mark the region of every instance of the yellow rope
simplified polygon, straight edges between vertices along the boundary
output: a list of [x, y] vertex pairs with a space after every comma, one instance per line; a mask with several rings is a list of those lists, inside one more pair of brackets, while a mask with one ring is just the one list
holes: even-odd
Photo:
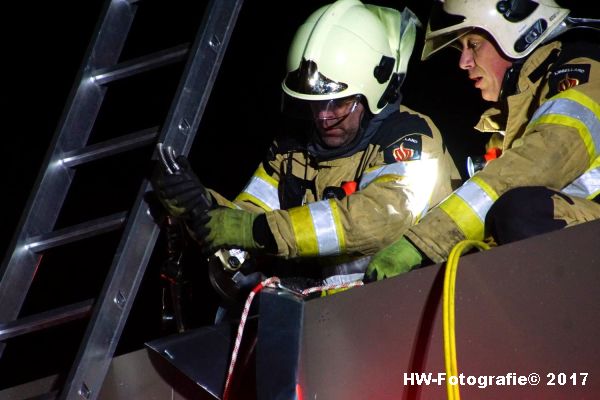
[[487, 250], [491, 247], [484, 242], [473, 240], [463, 240], [453, 247], [447, 261], [444, 279], [443, 296], [443, 318], [444, 354], [446, 373], [446, 383], [448, 400], [460, 400], [459, 384], [450, 385], [450, 377], [458, 375], [456, 351], [455, 322], [455, 288], [458, 263], [460, 256], [474, 247], [476, 247], [481, 250]]

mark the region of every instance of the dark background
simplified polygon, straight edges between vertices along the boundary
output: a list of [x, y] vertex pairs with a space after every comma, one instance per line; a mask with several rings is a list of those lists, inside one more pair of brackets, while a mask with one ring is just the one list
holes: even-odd
[[[37, 1], [4, 3], [1, 14], [3, 83], [0, 87], [2, 138], [0, 252], [5, 255], [59, 120], [103, 4], [101, 0], [65, 0], [58, 2]], [[240, 191], [264, 154], [272, 138], [282, 127], [279, 110], [287, 49], [296, 28], [313, 10], [329, 1], [308, 0], [276, 3], [257, 0], [247, 0], [244, 4], [189, 157], [201, 181], [231, 199]], [[438, 125], [463, 176], [466, 155], [481, 153], [487, 135], [477, 134], [471, 128], [487, 105], [457, 66], [458, 53], [446, 49], [426, 62], [420, 62], [423, 30], [421, 32], [403, 89], [404, 104], [430, 116]], [[99, 291], [114, 252], [90, 242], [46, 254], [23, 310], [23, 315], [84, 299]], [[134, 154], [94, 164], [81, 179], [78, 174], [57, 225], [61, 227], [129, 208], [140, 184], [140, 177], [147, 169], [150, 149], [142, 149]], [[157, 73], [145, 74], [129, 85], [120, 83], [111, 87], [89, 143], [163, 123], [182, 67], [175, 65]], [[206, 2], [177, 0], [145, 0], [139, 2], [138, 14], [123, 55], [123, 60], [193, 40]], [[0, 361], [0, 389], [56, 372], [68, 367], [78, 343], [73, 337], [84, 329], [84, 322], [56, 328], [48, 336], [37, 333], [9, 341], [4, 357]], [[158, 269], [164, 255], [158, 250], [150, 263], [117, 352], [130, 351], [165, 333], [160, 327], [160, 287]], [[194, 310], [196, 325], [210, 323], [218, 300], [202, 271], [197, 271]], [[400, 8], [406, 5], [414, 11], [425, 26], [431, 1], [412, 0], [408, 1], [373, 1], [374, 4]], [[577, 15], [595, 16], [588, 1], [561, 1]], [[105, 237], [103, 244], [116, 245], [119, 235]], [[103, 204], [102, 210], [96, 208], [99, 198]], [[42, 353], [47, 361], [37, 361]]]

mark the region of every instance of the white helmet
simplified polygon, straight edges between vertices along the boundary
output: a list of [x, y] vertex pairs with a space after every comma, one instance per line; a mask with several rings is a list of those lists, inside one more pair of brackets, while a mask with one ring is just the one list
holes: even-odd
[[483, 30], [490, 34], [507, 57], [514, 59], [519, 59], [525, 57], [548, 38], [569, 14], [570, 10], [560, 7], [552, 0], [434, 0], [433, 6], [426, 32], [422, 58], [424, 60], [434, 53], [450, 44], [473, 29], [478, 28]]
[[368, 107], [373, 114], [379, 113], [387, 103], [396, 100], [414, 45], [419, 19], [407, 8], [401, 13], [394, 9], [364, 4], [358, 0], [339, 0], [314, 11], [297, 31], [290, 47], [287, 62], [287, 73], [282, 83], [283, 92], [295, 99], [323, 101], [361, 94], [367, 101]]

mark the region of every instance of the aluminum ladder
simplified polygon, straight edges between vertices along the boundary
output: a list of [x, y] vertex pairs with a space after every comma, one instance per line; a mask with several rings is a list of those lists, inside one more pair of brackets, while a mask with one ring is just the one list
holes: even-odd
[[[102, 11], [42, 166], [0, 270], [0, 356], [7, 345], [6, 340], [78, 319], [89, 319], [75, 359], [61, 388], [43, 398], [78, 399], [95, 399], [99, 393], [156, 241], [160, 228], [151, 217], [144, 197], [150, 189], [149, 182], [143, 177], [131, 209], [57, 229], [56, 224], [78, 169], [91, 162], [145, 147], [152, 153], [155, 144], [159, 141], [171, 146], [180, 154], [188, 154], [194, 138], [243, 2], [239, 0], [212, 0], [207, 3], [202, 21], [192, 44], [184, 44], [121, 62], [120, 57], [138, 8], [144, 7], [143, 0], [107, 0]], [[113, 231], [122, 231], [115, 253], [98, 297], [23, 317], [20, 314], [44, 253], [49, 250]], [[184, 62], [183, 71], [165, 120], [161, 127], [145, 129], [97, 143], [87, 144], [110, 84], [177, 62]]]

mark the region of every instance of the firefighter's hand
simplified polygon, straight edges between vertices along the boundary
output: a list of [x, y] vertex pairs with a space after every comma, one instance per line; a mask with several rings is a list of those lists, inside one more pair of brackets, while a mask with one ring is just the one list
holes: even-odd
[[260, 214], [253, 213], [243, 210], [220, 207], [207, 212], [206, 217], [200, 219], [201, 223], [190, 228], [201, 245], [203, 250], [206, 254], [210, 254], [220, 249], [239, 248], [246, 250], [253, 250], [263, 248], [255, 239], [253, 230], [254, 230], [255, 221]]
[[367, 267], [364, 278], [365, 282], [370, 282], [384, 279], [396, 276], [409, 271], [421, 265], [425, 259], [424, 255], [410, 242], [406, 238], [402, 238], [386, 247], [375, 254]]
[[172, 174], [167, 173], [163, 168], [156, 168], [151, 179], [151, 183], [158, 198], [164, 206], [169, 214], [177, 217], [182, 216], [186, 218], [196, 218], [202, 215], [212, 207], [213, 201], [212, 197], [205, 187], [201, 183], [191, 168], [187, 158], [183, 156], [178, 156], [176, 161], [180, 168], [176, 173]]

